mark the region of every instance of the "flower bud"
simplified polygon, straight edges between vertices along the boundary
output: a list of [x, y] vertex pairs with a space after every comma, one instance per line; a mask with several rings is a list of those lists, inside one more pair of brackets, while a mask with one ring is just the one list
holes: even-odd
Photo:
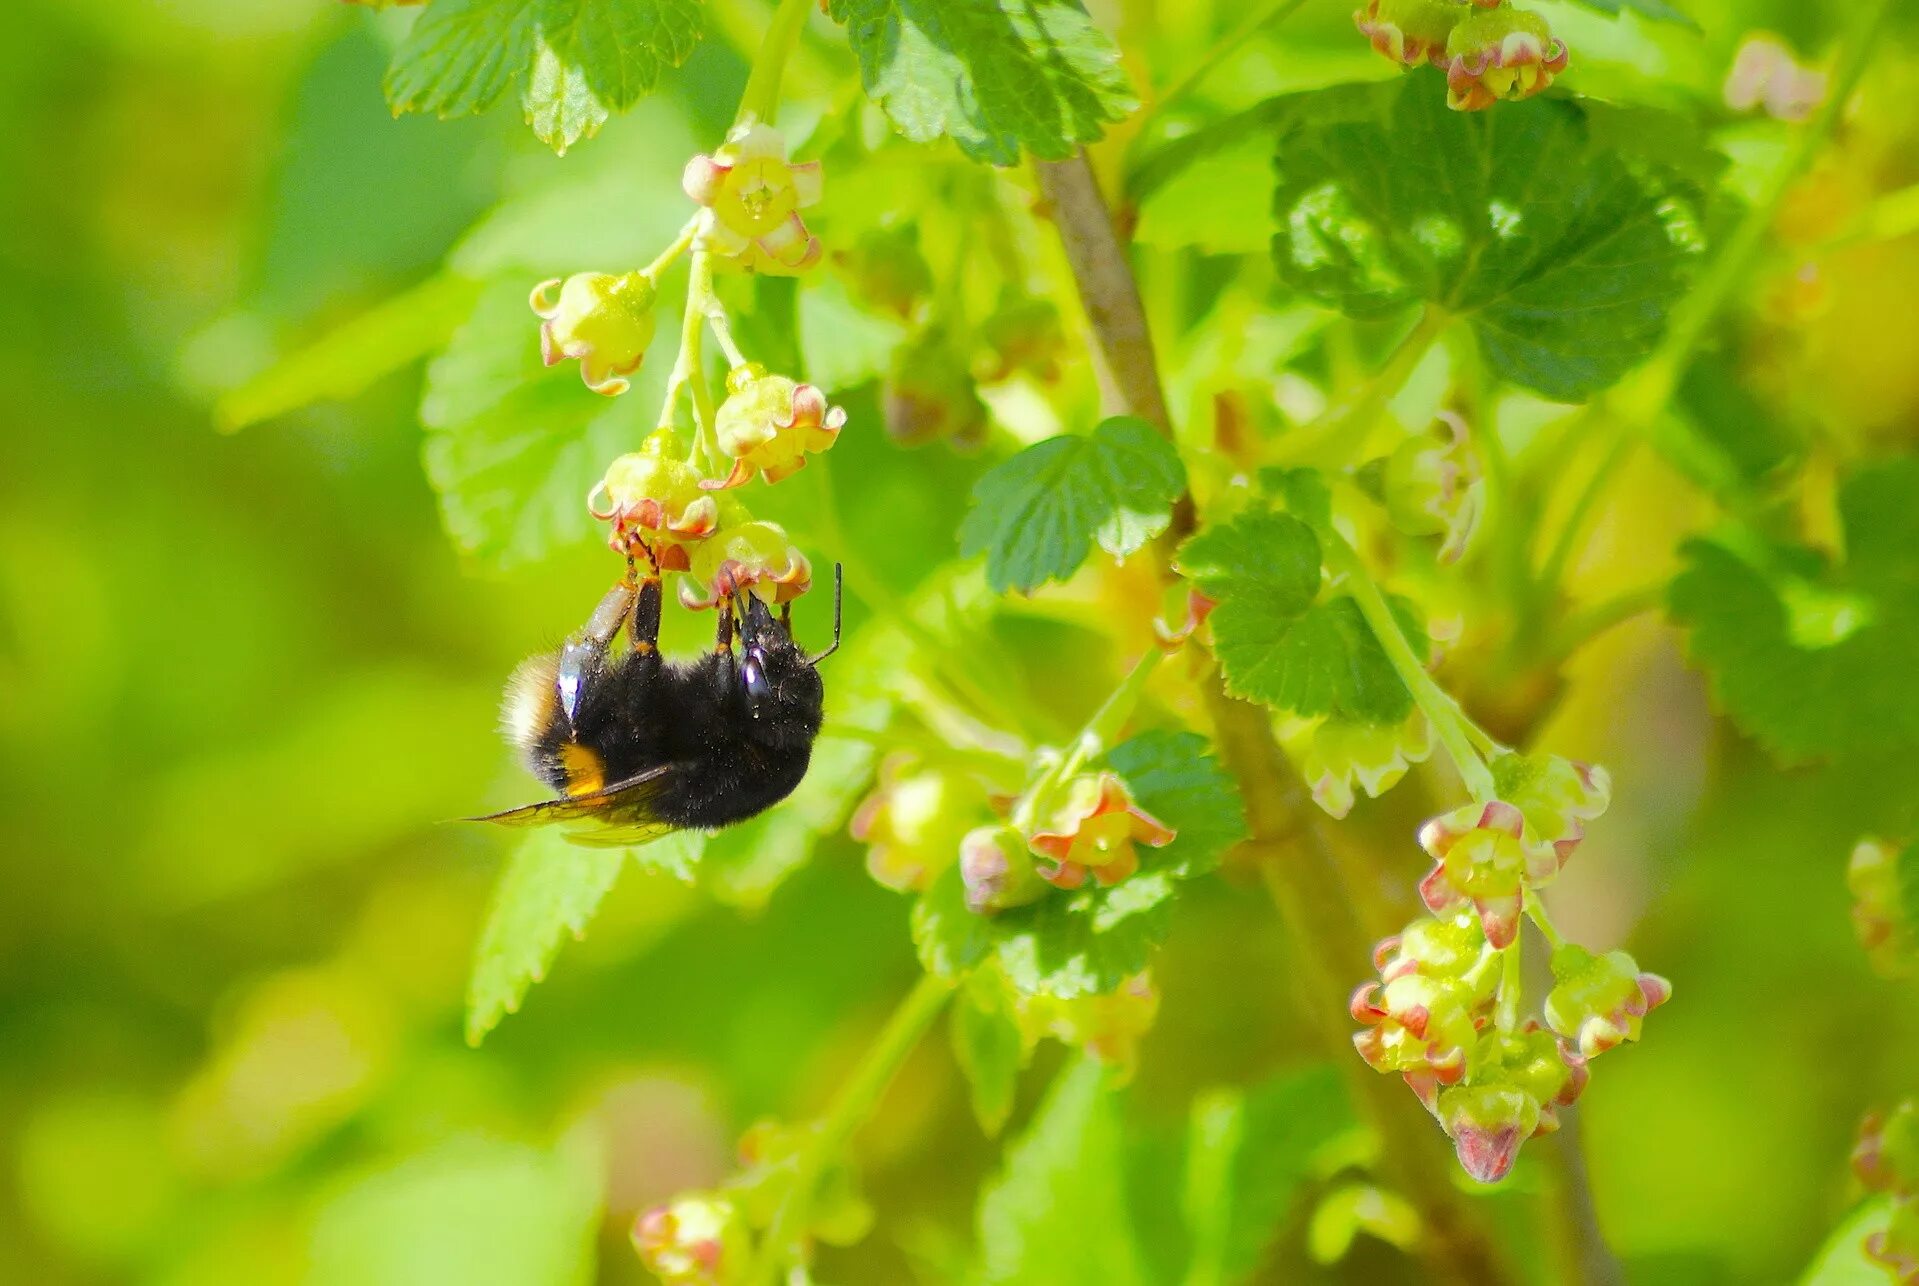
[[1027, 838], [1031, 852], [1054, 863], [1051, 869], [1041, 866], [1040, 876], [1058, 887], [1072, 889], [1083, 884], [1089, 873], [1102, 885], [1112, 885], [1136, 872], [1139, 864], [1135, 843], [1161, 848], [1175, 839], [1175, 831], [1137, 806], [1124, 782], [1115, 773], [1105, 772], [1080, 776], [1066, 785], [1064, 797], [1046, 824]]
[[1377, 725], [1333, 717], [1298, 724], [1282, 736], [1282, 744], [1298, 766], [1301, 776], [1310, 784], [1314, 801], [1333, 818], [1346, 818], [1356, 800], [1355, 783], [1371, 798], [1378, 798], [1403, 778], [1411, 764], [1425, 760], [1433, 750], [1432, 726], [1417, 709], [1400, 723]]
[[1461, 979], [1478, 964], [1486, 946], [1486, 940], [1476, 918], [1468, 913], [1442, 918], [1423, 917], [1410, 923], [1398, 934], [1381, 941], [1375, 948], [1374, 962], [1383, 980], [1389, 983], [1399, 977], [1416, 974], [1439, 978]]
[[1045, 1035], [1086, 1051], [1129, 1074], [1136, 1065], [1139, 1042], [1152, 1027], [1158, 1011], [1160, 997], [1147, 972], [1132, 976], [1110, 993], [1067, 998], [1021, 994], [1016, 1001], [1015, 1018], [1028, 1047]]
[[922, 890], [955, 860], [968, 824], [978, 810], [979, 792], [953, 774], [915, 766], [910, 756], [894, 756], [882, 767], [878, 784], [857, 809], [848, 828], [852, 838], [868, 845], [867, 866], [875, 881], [898, 891]]
[[755, 363], [734, 369], [728, 378], [729, 395], [716, 412], [716, 432], [720, 449], [736, 463], [726, 479], [702, 483], [710, 491], [741, 486], [759, 472], [769, 483], [781, 481], [804, 466], [806, 454], [823, 452], [833, 446], [846, 419], [844, 409], [830, 406], [819, 388], [767, 373]]
[[779, 525], [761, 520], [724, 525], [718, 533], [701, 542], [690, 556], [689, 579], [680, 585], [680, 602], [691, 610], [705, 610], [741, 592], [750, 592], [768, 604], [786, 603], [806, 592], [811, 583], [811, 566]]
[[820, 162], [789, 163], [783, 136], [770, 126], [750, 121], [735, 126], [714, 154], [697, 156], [686, 166], [682, 184], [687, 195], [705, 208], [698, 235], [701, 244], [743, 269], [785, 275], [799, 273], [820, 259], [821, 243], [808, 231], [798, 211], [816, 204], [821, 197], [822, 177]]
[[1500, 949], [1510, 945], [1517, 936], [1525, 889], [1546, 883], [1559, 871], [1560, 859], [1554, 846], [1529, 833], [1520, 810], [1511, 803], [1497, 800], [1485, 805], [1469, 805], [1429, 821], [1419, 832], [1419, 842], [1438, 863], [1419, 887], [1421, 897], [1435, 915], [1449, 915], [1470, 902], [1490, 943]]
[[1420, 1072], [1439, 1084], [1452, 1084], [1464, 1073], [1467, 1054], [1474, 1044], [1479, 1003], [1471, 988], [1459, 979], [1406, 974], [1384, 984], [1368, 983], [1354, 993], [1349, 1012], [1367, 1029], [1353, 1035], [1355, 1047], [1366, 1062], [1379, 1072]]
[[652, 279], [640, 271], [617, 275], [591, 272], [544, 281], [534, 288], [528, 300], [533, 311], [543, 319], [540, 330], [542, 358], [548, 367], [566, 359], [579, 359], [583, 382], [593, 391], [610, 397], [625, 392], [631, 383], [625, 378], [640, 366], [656, 329], [653, 308], [656, 291]]
[[968, 908], [978, 914], [988, 914], [1038, 901], [1050, 888], [1040, 875], [1025, 840], [1014, 827], [1003, 824], [976, 828], [965, 835], [960, 844], [960, 871]]
[[1547, 998], [1544, 1012], [1552, 1031], [1574, 1043], [1583, 1057], [1590, 1059], [1624, 1041], [1638, 1041], [1645, 1014], [1670, 998], [1671, 984], [1657, 975], [1640, 972], [1632, 956], [1620, 950], [1597, 956], [1570, 942], [1556, 949], [1551, 960], [1556, 985]]
[[1575, 1102], [1589, 1078], [1582, 1059], [1567, 1052], [1548, 1034], [1535, 1025], [1516, 1033], [1487, 1032], [1472, 1050], [1465, 1078], [1456, 1086], [1441, 1088], [1427, 1084], [1414, 1086], [1454, 1143], [1462, 1167], [1480, 1183], [1496, 1182], [1508, 1173], [1526, 1139], [1558, 1129], [1558, 1109]]
[[671, 434], [659, 433], [648, 439], [642, 450], [617, 457], [588, 497], [587, 506], [594, 518], [611, 523], [608, 544], [621, 553], [645, 552], [658, 570], [688, 570], [688, 549], [711, 534], [720, 525], [718, 502], [701, 488], [699, 475], [689, 464], [668, 454]]
[[1500, 798], [1518, 807], [1525, 821], [1528, 838], [1553, 846], [1562, 867], [1584, 836], [1584, 823], [1602, 815], [1610, 803], [1611, 779], [1603, 767], [1573, 761], [1554, 755], [1501, 754], [1491, 764]]
[[730, 1199], [709, 1193], [694, 1193], [639, 1214], [630, 1237], [642, 1261], [667, 1286], [731, 1286], [744, 1280], [751, 1251], [750, 1241], [738, 1209]]
[[1448, 105], [1457, 110], [1484, 110], [1499, 101], [1524, 99], [1546, 89], [1569, 62], [1569, 53], [1563, 41], [1552, 35], [1546, 20], [1533, 13], [1505, 5], [1495, 8], [1482, 8], [1461, 20], [1448, 36], [1442, 61], [1448, 80]]
[[1365, 7], [1354, 13], [1355, 24], [1381, 55], [1406, 67], [1417, 67], [1428, 62], [1441, 63], [1449, 34], [1471, 9], [1463, 0], [1369, 0]]

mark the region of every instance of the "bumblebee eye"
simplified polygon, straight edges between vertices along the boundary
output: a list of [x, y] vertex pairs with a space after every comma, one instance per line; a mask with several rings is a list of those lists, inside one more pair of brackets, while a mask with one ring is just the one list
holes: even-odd
[[747, 655], [742, 666], [742, 678], [747, 694], [749, 702], [756, 714], [758, 706], [773, 695], [771, 685], [766, 677], [761, 659], [756, 651]]

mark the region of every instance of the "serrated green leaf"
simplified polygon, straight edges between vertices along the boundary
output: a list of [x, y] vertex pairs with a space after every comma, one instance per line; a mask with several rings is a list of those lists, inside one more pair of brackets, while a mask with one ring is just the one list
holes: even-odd
[[1177, 557], [1178, 570], [1204, 593], [1217, 599], [1246, 594], [1261, 594], [1271, 599], [1273, 609], [1290, 615], [1302, 612], [1316, 600], [1322, 580], [1322, 552], [1318, 539], [1306, 524], [1289, 515], [1253, 511], [1229, 523], [1212, 526], [1183, 544]]
[[1122, 119], [1138, 106], [1112, 41], [1094, 24], [1077, 0], [829, 0], [828, 15], [847, 27], [865, 90], [906, 138], [919, 143], [949, 136], [971, 158], [1001, 165], [1017, 164], [1021, 148], [1042, 159], [1060, 159], [1102, 135], [1105, 125]]
[[924, 967], [944, 977], [959, 977], [990, 959], [1021, 992], [1068, 997], [1112, 991], [1148, 965], [1153, 949], [1166, 937], [1179, 882], [1214, 870], [1225, 850], [1244, 836], [1243, 815], [1233, 782], [1205, 750], [1205, 738], [1193, 733], [1151, 732], [1115, 747], [1103, 761], [1126, 780], [1139, 806], [1175, 829], [1177, 837], [1164, 848], [1140, 850], [1140, 871], [1110, 888], [1089, 885], [1078, 890], [1050, 892], [1034, 904], [983, 916], [968, 910], [958, 870], [949, 868], [918, 900], [913, 911], [913, 934]]
[[467, 1001], [466, 1039], [475, 1046], [508, 1013], [516, 1012], [530, 985], [544, 978], [566, 935], [579, 938], [616, 880], [626, 857], [625, 849], [587, 849], [569, 844], [558, 828], [542, 828], [529, 833], [514, 851], [500, 877], [476, 948]]
[[1280, 138], [1274, 260], [1287, 282], [1357, 317], [1383, 317], [1423, 301], [1469, 319], [1492, 371], [1551, 397], [1578, 401], [1611, 384], [1653, 350], [1700, 247], [1697, 218], [1684, 193], [1652, 166], [1594, 138], [1584, 110], [1570, 101], [1537, 97], [1493, 113], [1455, 113], [1417, 76], [1375, 91], [1372, 118], [1350, 121], [1351, 96], [1335, 99], [1337, 120], [1316, 121], [1307, 116]]
[[419, 414], [427, 433], [423, 450], [428, 480], [439, 495], [443, 523], [457, 547], [494, 567], [526, 563], [593, 536], [584, 498], [612, 459], [637, 445], [648, 433], [668, 363], [653, 354], [633, 378], [633, 388], [619, 398], [603, 398], [585, 388], [572, 361], [547, 369], [539, 358], [538, 321], [527, 306], [525, 279], [512, 275], [490, 283], [445, 350], [429, 364]]
[[997, 978], [975, 978], [959, 992], [950, 1019], [950, 1033], [955, 1059], [967, 1079], [974, 1115], [987, 1135], [995, 1137], [1004, 1126], [1013, 1109], [1018, 1076], [1027, 1056], [1026, 1045], [1003, 990], [1005, 984]]
[[1143, 1286], [1146, 1277], [1127, 1217], [1123, 1180], [1122, 1128], [1103, 1065], [1089, 1057], [1061, 1072], [1022, 1138], [1009, 1149], [1004, 1169], [982, 1191], [978, 1217], [981, 1260], [976, 1280], [984, 1286]]
[[1839, 506], [1848, 553], [1844, 564], [1831, 568], [1814, 552], [1741, 541], [1739, 551], [1719, 543], [1695, 540], [1683, 550], [1689, 565], [1670, 589], [1673, 616], [1691, 629], [1690, 655], [1708, 671], [1717, 699], [1733, 722], [1785, 761], [1911, 754], [1919, 750], [1919, 689], [1912, 684], [1913, 642], [1919, 632], [1919, 460], [1907, 458], [1867, 469], [1843, 484]]
[[521, 104], [536, 135], [559, 153], [598, 130], [612, 112], [625, 110], [654, 88], [663, 69], [683, 65], [701, 39], [702, 19], [698, 0], [434, 0], [397, 50], [385, 83], [392, 110], [430, 112], [443, 118], [484, 111], [516, 81], [522, 82]]
[[995, 590], [1029, 592], [1048, 581], [1067, 578], [1086, 560], [1094, 543], [1119, 558], [1136, 551], [1169, 525], [1173, 501], [1185, 487], [1185, 469], [1172, 445], [1146, 421], [1124, 415], [1103, 420], [1089, 436], [1061, 436], [1033, 445], [995, 467], [974, 485], [972, 507], [960, 528], [959, 539], [963, 555], [986, 554], [988, 580]]

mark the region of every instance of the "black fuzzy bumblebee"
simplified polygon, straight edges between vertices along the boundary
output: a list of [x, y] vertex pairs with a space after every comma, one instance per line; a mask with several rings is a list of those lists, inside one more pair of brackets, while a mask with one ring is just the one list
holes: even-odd
[[[624, 581], [606, 595], [583, 628], [557, 650], [523, 662], [510, 679], [503, 708], [504, 729], [531, 771], [559, 796], [477, 819], [511, 825], [570, 823], [574, 842], [606, 846], [637, 845], [679, 829], [716, 829], [748, 819], [785, 798], [803, 780], [822, 718], [823, 685], [816, 666], [839, 645], [839, 589], [836, 569], [834, 642], [811, 658], [793, 640], [787, 611], [776, 617], [758, 597], [744, 592], [722, 600], [717, 646], [695, 660], [666, 660], [657, 650], [662, 597], [660, 580]], [[613, 641], [624, 629], [627, 647], [616, 651]], [[736, 602], [740, 653], [734, 651]]]

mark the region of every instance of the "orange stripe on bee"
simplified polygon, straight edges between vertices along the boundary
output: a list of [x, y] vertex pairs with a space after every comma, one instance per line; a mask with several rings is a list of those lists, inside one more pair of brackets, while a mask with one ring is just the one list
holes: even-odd
[[567, 743], [560, 747], [559, 757], [567, 782], [566, 793], [570, 796], [588, 795], [601, 790], [605, 783], [603, 759], [591, 749], [575, 743]]

